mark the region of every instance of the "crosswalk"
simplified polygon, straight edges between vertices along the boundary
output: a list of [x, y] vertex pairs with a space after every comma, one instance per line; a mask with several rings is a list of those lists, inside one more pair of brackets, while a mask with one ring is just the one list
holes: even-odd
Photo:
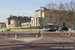
[[58, 38], [54, 39], [55, 42], [75, 42], [69, 39], [61, 39], [60, 37], [56, 37]]

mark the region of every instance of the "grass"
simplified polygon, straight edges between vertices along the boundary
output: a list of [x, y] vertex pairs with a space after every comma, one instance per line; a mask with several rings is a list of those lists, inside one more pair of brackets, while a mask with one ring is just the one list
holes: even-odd
[[58, 27], [59, 31], [61, 28], [62, 27]]

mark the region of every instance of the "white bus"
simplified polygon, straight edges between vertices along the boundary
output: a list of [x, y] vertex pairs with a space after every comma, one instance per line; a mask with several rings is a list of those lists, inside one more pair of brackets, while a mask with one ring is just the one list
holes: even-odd
[[44, 25], [43, 28], [44, 31], [54, 31], [58, 30], [58, 24], [47, 24], [49, 25]]

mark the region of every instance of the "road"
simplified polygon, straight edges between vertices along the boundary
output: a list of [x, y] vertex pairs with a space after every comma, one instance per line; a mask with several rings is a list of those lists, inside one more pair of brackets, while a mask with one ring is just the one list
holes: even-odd
[[[75, 37], [69, 36], [62, 34], [61, 34], [58, 32], [44, 32], [43, 30], [42, 35], [43, 35], [40, 39], [29, 42], [21, 41], [22, 40], [11, 39], [15, 36], [9, 37], [11, 38], [6, 38], [8, 33], [12, 34], [11, 35], [15, 34], [19, 34], [20, 38], [27, 38], [30, 37], [31, 39], [31, 37], [35, 38], [35, 34], [39, 33], [37, 32], [39, 31], [32, 32], [26, 31], [28, 32], [4, 32], [4, 34], [6, 35], [2, 36], [2, 32], [0, 32], [0, 50], [75, 50]], [[22, 39], [24, 40], [26, 39]], [[24, 37], [24, 35], [25, 35], [25, 36]], [[31, 36], [28, 36], [29, 35]]]

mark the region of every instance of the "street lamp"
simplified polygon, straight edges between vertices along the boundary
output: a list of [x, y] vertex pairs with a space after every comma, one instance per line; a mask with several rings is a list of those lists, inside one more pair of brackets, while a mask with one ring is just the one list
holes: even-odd
[[75, 30], [75, 9], [74, 11], [74, 32]]

